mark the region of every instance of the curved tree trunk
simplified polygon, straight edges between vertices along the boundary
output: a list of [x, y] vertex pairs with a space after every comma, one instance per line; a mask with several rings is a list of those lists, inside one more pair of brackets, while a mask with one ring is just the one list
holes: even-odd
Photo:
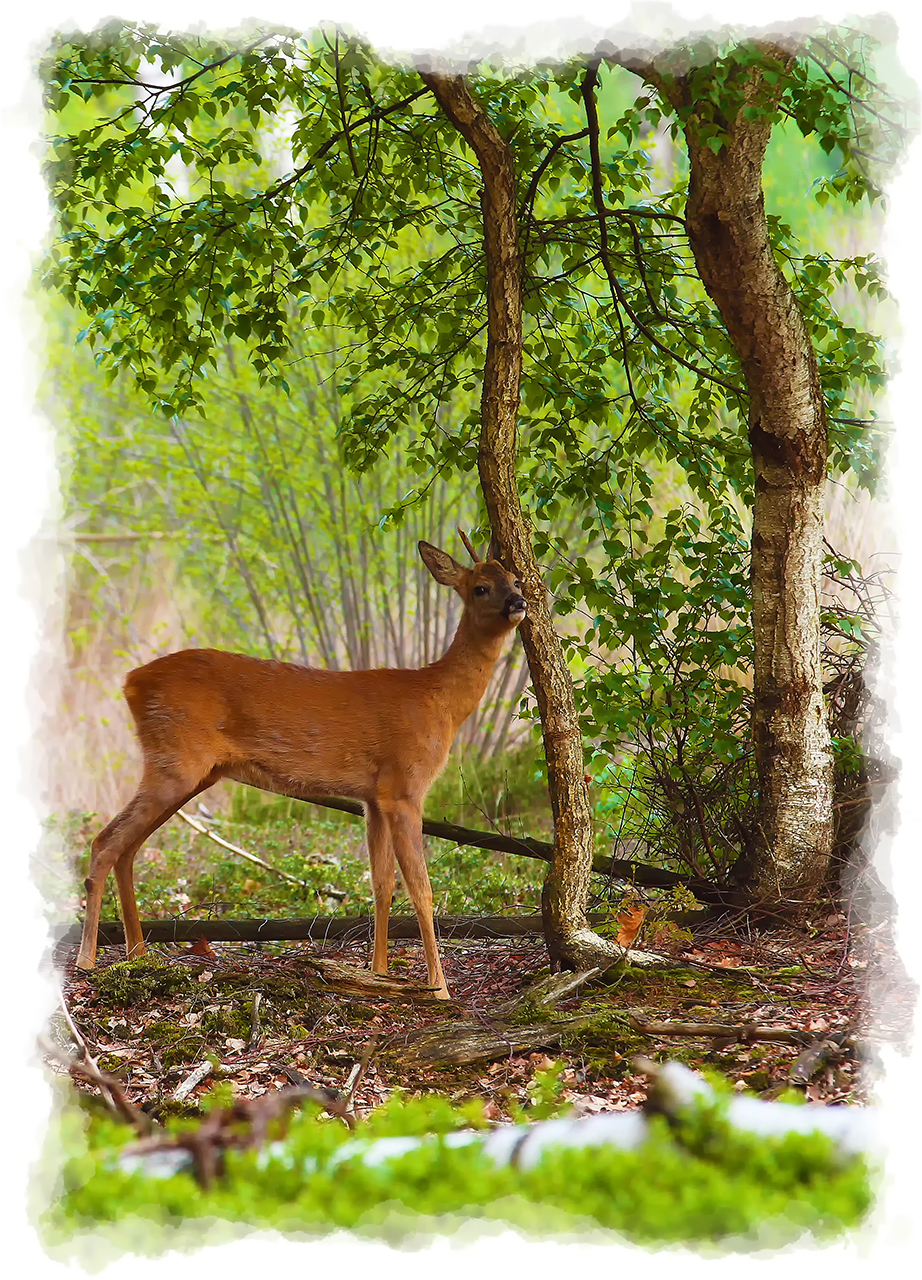
[[[747, 888], [758, 901], [779, 904], [808, 899], [821, 884], [830, 857], [833, 836], [832, 758], [822, 690], [819, 636], [824, 497], [828, 443], [827, 422], [815, 354], [796, 299], [772, 253], [762, 190], [762, 165], [791, 52], [765, 44], [760, 64], [747, 67], [724, 60], [710, 83], [725, 141], [715, 155], [702, 129], [701, 68], [696, 74], [694, 95], [690, 76], [667, 77], [651, 66], [640, 71], [673, 106], [683, 123], [691, 167], [686, 215], [689, 238], [701, 280], [719, 311], [742, 364], [750, 399], [749, 432], [755, 479], [751, 564], [754, 677], [753, 736], [759, 788], [757, 831], [743, 871]], [[758, 103], [754, 120], [744, 116], [745, 107]]]
[[480, 478], [491, 525], [505, 561], [522, 579], [529, 612], [520, 627], [540, 713], [554, 822], [554, 859], [545, 884], [543, 899], [545, 935], [554, 966], [584, 968], [620, 959], [624, 951], [592, 932], [585, 913], [593, 854], [592, 825], [581, 738], [570, 673], [554, 627], [516, 486], [517, 424], [522, 357], [522, 306], [515, 177], [511, 150], [471, 92], [464, 77], [423, 71], [419, 72], [442, 109], [477, 156], [483, 179], [482, 205], [487, 272], [488, 338], [481, 406], [482, 417], [478, 459]]

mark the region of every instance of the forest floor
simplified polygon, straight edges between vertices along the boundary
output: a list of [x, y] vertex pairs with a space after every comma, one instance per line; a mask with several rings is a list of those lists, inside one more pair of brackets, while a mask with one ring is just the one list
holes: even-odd
[[[76, 948], [59, 946], [53, 960], [62, 977], [66, 1009], [101, 1069], [119, 1079], [130, 1102], [154, 1116], [198, 1111], [198, 1099], [224, 1079], [238, 1100], [253, 1099], [293, 1083], [327, 1089], [360, 1118], [398, 1090], [408, 1095], [437, 1091], [458, 1103], [479, 1097], [490, 1121], [521, 1117], [535, 1072], [558, 1062], [564, 1099], [576, 1115], [637, 1108], [646, 1096], [645, 1081], [633, 1062], [637, 1055], [719, 1071], [739, 1090], [771, 1098], [794, 1086], [810, 1100], [827, 1104], [864, 1103], [873, 1091], [882, 1045], [906, 1049], [917, 993], [901, 968], [888, 925], [868, 928], [834, 911], [805, 928], [758, 933], [725, 921], [696, 930], [691, 944], [653, 968], [622, 964], [550, 1004], [542, 1004], [538, 984], [548, 972], [543, 940], [445, 941], [442, 959], [453, 1000], [447, 1005], [417, 991], [426, 975], [419, 943], [391, 946], [392, 985], [380, 990], [367, 974], [364, 943], [222, 944], [151, 948], [147, 957], [124, 965], [120, 948], [101, 948], [98, 969], [89, 975], [72, 969]], [[72, 1043], [62, 1012], [52, 1020], [51, 1037], [62, 1049]], [[196, 1067], [200, 1078], [184, 1095]]]

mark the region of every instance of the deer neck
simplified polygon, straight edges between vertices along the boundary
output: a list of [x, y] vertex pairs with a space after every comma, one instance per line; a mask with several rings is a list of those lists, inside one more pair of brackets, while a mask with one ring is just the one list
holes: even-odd
[[441, 686], [448, 697], [456, 724], [460, 725], [473, 711], [482, 699], [497, 661], [501, 653], [506, 632], [486, 633], [475, 628], [466, 614], [463, 614], [451, 644], [442, 657], [426, 668], [437, 675]]

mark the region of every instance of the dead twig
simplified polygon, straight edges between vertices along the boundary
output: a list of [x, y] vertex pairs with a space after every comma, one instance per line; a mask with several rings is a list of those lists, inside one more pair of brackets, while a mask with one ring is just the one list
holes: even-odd
[[214, 1068], [210, 1060], [205, 1060], [194, 1068], [175, 1089], [171, 1096], [172, 1100], [178, 1102], [184, 1101], [194, 1088], [211, 1074]]
[[328, 1098], [326, 1093], [308, 1086], [281, 1089], [251, 1101], [236, 1101], [228, 1108], [218, 1108], [208, 1114], [196, 1130], [177, 1135], [140, 1142], [126, 1149], [122, 1156], [141, 1156], [160, 1151], [185, 1150], [191, 1155], [194, 1175], [202, 1187], [206, 1188], [224, 1172], [226, 1150], [231, 1149], [248, 1149], [262, 1145], [268, 1136], [269, 1126], [274, 1120], [286, 1121], [290, 1110], [303, 1100], [317, 1101], [329, 1112], [340, 1117], [352, 1129], [355, 1123], [342, 1102]]
[[799, 1055], [788, 1075], [789, 1082], [796, 1087], [805, 1087], [823, 1066], [839, 1061], [854, 1041], [847, 1032], [836, 1035], [818, 1038]]
[[39, 1047], [43, 1053], [65, 1067], [72, 1077], [77, 1076], [95, 1085], [99, 1090], [104, 1103], [112, 1113], [143, 1134], [149, 1133], [154, 1124], [150, 1117], [130, 1103], [120, 1081], [101, 1071], [96, 1063], [87, 1053], [84, 1058], [79, 1059], [61, 1050], [47, 1036], [39, 1035], [38, 1040]]
[[797, 1029], [762, 1026], [754, 1024], [735, 1025], [711, 1022], [649, 1021], [630, 1011], [626, 1016], [633, 1029], [652, 1036], [674, 1036], [694, 1038], [711, 1038], [733, 1043], [751, 1044], [758, 1040], [787, 1044], [802, 1045], [808, 1041], [808, 1034]]
[[464, 1065], [506, 1057], [516, 1053], [527, 1052], [556, 1045], [564, 1034], [592, 1022], [592, 1014], [528, 1026], [498, 1026], [484, 1030], [481, 1026], [470, 1023], [452, 1026], [441, 1026], [415, 1033], [405, 1038], [404, 1061], [409, 1065]]
[[267, 871], [301, 887], [309, 889], [314, 888], [306, 882], [278, 868], [274, 867], [255, 855], [225, 840], [180, 808], [176, 814], [181, 818], [198, 833], [205, 836], [222, 847], [249, 861]]
[[245, 1051], [249, 1052], [257, 1046], [261, 1035], [261, 1026], [259, 1014], [259, 1010], [262, 999], [262, 992], [256, 991], [253, 996], [251, 1012], [251, 1025], [249, 1038], [245, 1047]]
[[363, 1052], [360, 1061], [353, 1066], [344, 1088], [346, 1110], [354, 1113], [354, 1097], [359, 1086], [378, 1047], [378, 1038], [376, 1037], [368, 1042]]

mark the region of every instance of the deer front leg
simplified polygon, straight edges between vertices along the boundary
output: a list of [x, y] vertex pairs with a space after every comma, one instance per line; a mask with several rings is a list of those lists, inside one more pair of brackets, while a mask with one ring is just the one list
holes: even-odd
[[394, 850], [389, 825], [380, 807], [372, 801], [366, 804], [366, 836], [375, 906], [374, 911], [374, 943], [372, 969], [374, 973], [386, 974], [388, 969], [388, 924], [395, 883], [395, 871]]
[[438, 998], [447, 1000], [451, 998], [444, 978], [434, 929], [431, 887], [423, 849], [421, 808], [410, 801], [396, 803], [388, 813], [394, 849], [403, 879], [417, 916], [428, 969], [428, 983], [435, 991]]
[[140, 922], [133, 883], [133, 863], [138, 848], [134, 848], [121, 855], [115, 865], [114, 872], [119, 896], [120, 908], [125, 934], [127, 958], [133, 959], [144, 954], [146, 949]]

